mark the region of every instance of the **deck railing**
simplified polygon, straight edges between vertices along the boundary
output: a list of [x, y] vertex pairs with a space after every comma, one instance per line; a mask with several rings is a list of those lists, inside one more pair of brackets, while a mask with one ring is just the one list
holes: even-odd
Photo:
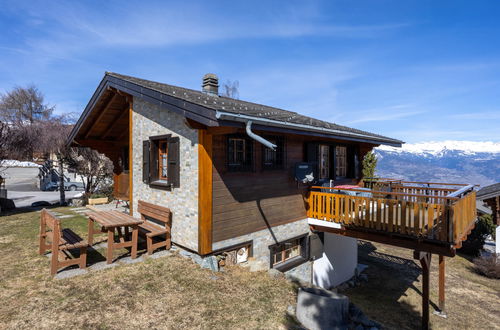
[[[435, 189], [432, 194], [424, 194], [420, 191], [413, 188], [393, 191], [370, 191], [371, 197], [351, 196], [334, 192], [338, 189], [326, 192], [334, 188], [320, 187], [312, 187], [321, 191], [310, 191], [309, 196], [308, 217], [336, 223], [347, 226], [398, 234], [455, 244], [459, 244], [476, 218], [475, 201], [475, 193], [473, 189], [465, 191], [459, 195], [455, 194], [450, 190], [443, 190]], [[353, 192], [357, 189], [348, 189]]]

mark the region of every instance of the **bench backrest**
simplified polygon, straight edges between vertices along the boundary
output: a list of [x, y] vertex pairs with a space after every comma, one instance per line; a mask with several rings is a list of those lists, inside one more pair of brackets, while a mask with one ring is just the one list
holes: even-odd
[[141, 215], [142, 218], [148, 217], [152, 218], [157, 221], [164, 223], [167, 228], [171, 225], [171, 212], [169, 208], [164, 207], [149, 203], [139, 200], [138, 203], [138, 211]]

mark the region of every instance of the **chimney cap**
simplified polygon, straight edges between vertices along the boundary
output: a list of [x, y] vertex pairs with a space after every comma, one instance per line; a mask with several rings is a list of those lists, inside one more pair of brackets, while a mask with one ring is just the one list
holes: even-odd
[[208, 73], [203, 76], [202, 85], [202, 91], [208, 94], [218, 96], [218, 86], [219, 88], [218, 82], [218, 78], [216, 74], [210, 73]]

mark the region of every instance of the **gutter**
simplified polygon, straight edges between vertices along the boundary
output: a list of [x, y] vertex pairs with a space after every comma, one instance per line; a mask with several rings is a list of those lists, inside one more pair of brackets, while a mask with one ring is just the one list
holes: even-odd
[[269, 141], [258, 135], [257, 135], [251, 131], [251, 129], [252, 121], [250, 120], [246, 122], [246, 132], [249, 137], [264, 145], [269, 148], [273, 150], [273, 151], [276, 150], [277, 146]]
[[[331, 134], [339, 134], [345, 136], [357, 138], [362, 138], [383, 143], [392, 146], [401, 147], [402, 141], [396, 140], [391, 141], [376, 137], [363, 134], [320, 127], [313, 126], [304, 124], [300, 124], [287, 122], [264, 118], [260, 118], [241, 114], [231, 113], [219, 111], [216, 111], [215, 117], [218, 119], [225, 119], [240, 122], [247, 123], [247, 135], [248, 133], [248, 123], [249, 121], [251, 126], [252, 122], [260, 122], [265, 123], [269, 126], [286, 127], [291, 127], [302, 130], [316, 131]], [[269, 141], [265, 140], [265, 141], [270, 143]], [[262, 139], [261, 137], [257, 136], [258, 137]], [[258, 141], [262, 143], [261, 141], [257, 140]]]

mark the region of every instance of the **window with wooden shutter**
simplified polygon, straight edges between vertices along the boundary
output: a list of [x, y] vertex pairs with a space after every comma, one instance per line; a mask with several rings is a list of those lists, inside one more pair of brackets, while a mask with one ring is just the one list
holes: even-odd
[[336, 146], [335, 151], [335, 176], [338, 178], [343, 178], [347, 177], [347, 161], [348, 157], [347, 156], [347, 147], [343, 146]]
[[168, 135], [154, 136], [147, 141], [143, 141], [143, 181], [154, 188], [165, 188], [169, 189], [173, 187], [180, 187], [179, 172], [180, 172], [179, 149], [179, 137], [172, 137], [169, 133]]

